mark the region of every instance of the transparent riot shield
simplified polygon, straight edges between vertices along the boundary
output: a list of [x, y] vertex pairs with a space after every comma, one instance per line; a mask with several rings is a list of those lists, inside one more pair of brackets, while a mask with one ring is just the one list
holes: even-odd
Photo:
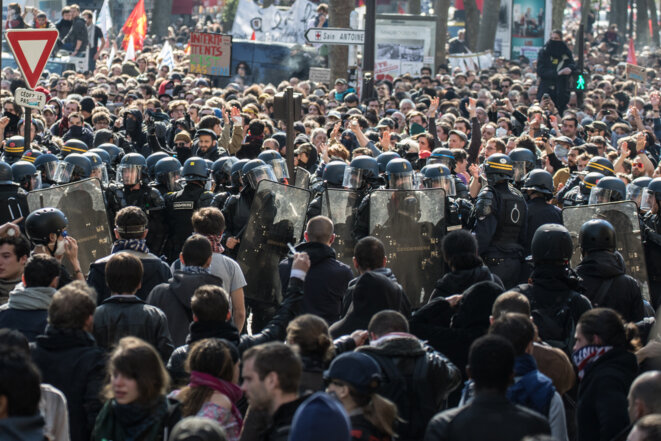
[[571, 266], [575, 267], [581, 262], [581, 252], [579, 244], [579, 234], [581, 226], [586, 222], [592, 219], [605, 219], [614, 226], [616, 233], [616, 243], [617, 249], [624, 258], [627, 273], [638, 281], [645, 299], [650, 300], [647, 270], [641, 236], [637, 205], [631, 201], [617, 202], [564, 208], [562, 212], [563, 222], [571, 234], [574, 245], [574, 251], [571, 261]]
[[302, 234], [310, 195], [310, 191], [265, 180], [260, 182], [251, 206], [250, 217], [240, 244], [238, 255], [238, 262], [247, 280], [252, 281], [244, 289], [244, 297], [271, 305], [279, 304], [282, 299], [282, 290], [278, 269], [279, 262], [286, 257], [289, 251], [287, 244], [295, 245]]
[[445, 191], [441, 189], [427, 189], [423, 190], [377, 190], [372, 193], [370, 199], [370, 234], [380, 239], [385, 247], [388, 267], [392, 270], [408, 296], [413, 309], [427, 302], [436, 281], [443, 275], [444, 269], [440, 247], [441, 241], [446, 229], [445, 220]]
[[[79, 249], [78, 255], [82, 271], [88, 273], [90, 264], [100, 258], [110, 254], [113, 243], [108, 223], [105, 200], [100, 181], [92, 178], [72, 183], [33, 191], [28, 194], [27, 198], [30, 211], [46, 207], [52, 207], [60, 209], [67, 217], [69, 223], [67, 229], [68, 234], [76, 239]], [[65, 265], [70, 264], [64, 258]]]
[[306, 170], [300, 167], [295, 167], [294, 185], [295, 187], [305, 189], [307, 190], [309, 187], [311, 178], [310, 173]]
[[352, 261], [355, 242], [352, 232], [354, 224], [355, 215], [361, 200], [360, 195], [355, 191], [339, 189], [326, 189], [322, 195], [322, 207], [321, 214], [330, 218], [334, 225], [335, 240], [331, 246], [336, 251], [336, 258], [353, 269], [354, 267]]

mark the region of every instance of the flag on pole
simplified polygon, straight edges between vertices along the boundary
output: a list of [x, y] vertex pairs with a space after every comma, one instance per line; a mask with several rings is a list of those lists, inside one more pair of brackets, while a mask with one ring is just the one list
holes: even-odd
[[129, 60], [135, 60], [135, 48], [133, 35], [130, 35], [129, 38], [128, 47], [127, 45], [126, 52], [124, 62], [128, 61]]
[[108, 38], [108, 31], [112, 28], [113, 24], [112, 23], [112, 19], [109, 8], [109, 4], [108, 0], [104, 0], [104, 2], [98, 15], [95, 21], [96, 24], [102, 31], [104, 38]]
[[165, 65], [169, 67], [169, 71], [171, 72], [174, 70], [175, 66], [173, 52], [170, 43], [166, 41], [159, 55], [159, 57], [161, 60], [159, 67]]
[[112, 44], [111, 49], [109, 56], [107, 60], [107, 68], [110, 70], [111, 67], [114, 59], [116, 55], [116, 44]]
[[636, 55], [635, 51], [633, 38], [630, 38], [629, 40], [627, 58], [627, 63], [637, 65]]
[[143, 46], [143, 41], [147, 32], [147, 18], [144, 4], [144, 0], [139, 0], [135, 7], [127, 19], [121, 31], [124, 35], [124, 39], [122, 43], [122, 48], [128, 51], [128, 46], [131, 36], [133, 39], [134, 50], [141, 50]]

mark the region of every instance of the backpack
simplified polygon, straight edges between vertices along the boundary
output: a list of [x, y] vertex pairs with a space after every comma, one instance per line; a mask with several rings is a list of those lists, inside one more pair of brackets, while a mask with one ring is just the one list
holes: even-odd
[[572, 312], [572, 306], [574, 301], [579, 294], [572, 291], [568, 300], [548, 305], [542, 305], [537, 302], [535, 298], [527, 293], [532, 287], [528, 285], [521, 285], [521, 292], [530, 300], [531, 314], [534, 323], [538, 329], [538, 334], [540, 338], [551, 346], [562, 350], [568, 355], [572, 355], [576, 325]]
[[438, 410], [434, 393], [428, 381], [428, 360], [425, 353], [417, 357], [410, 372], [403, 373], [397, 365], [395, 359], [368, 352], [366, 353], [374, 358], [381, 367], [383, 376], [382, 382], [377, 392], [384, 397], [395, 403], [397, 407], [399, 420], [395, 429], [400, 441], [413, 440], [422, 440], [428, 423]]

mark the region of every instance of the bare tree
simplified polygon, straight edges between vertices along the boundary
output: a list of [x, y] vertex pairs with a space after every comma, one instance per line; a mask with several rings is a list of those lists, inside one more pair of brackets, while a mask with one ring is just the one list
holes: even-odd
[[477, 51], [493, 50], [497, 30], [500, 7], [500, 0], [484, 0], [481, 20], [479, 30], [480, 28], [479, 35], [477, 42]]
[[447, 51], [446, 47], [448, 32], [448, 16], [450, 4], [450, 0], [437, 0], [436, 2], [435, 13], [437, 17], [436, 36], [436, 59], [437, 65], [435, 69], [437, 68], [439, 64], [445, 63]]
[[475, 0], [464, 0], [464, 8], [466, 17], [465, 21], [466, 35], [466, 40], [470, 49], [475, 51], [477, 44], [479, 33], [480, 13]]
[[172, 13], [171, 15], [173, 0], [154, 0], [154, 4], [152, 12], [152, 20], [149, 26], [150, 32], [158, 37], [163, 38], [167, 37], [169, 24], [172, 24]]
[[[329, 62], [331, 70], [331, 86], [337, 78], [346, 78], [348, 66], [348, 46], [344, 45], [330, 45]], [[333, 27], [348, 28], [350, 24], [350, 14], [354, 5], [353, 1], [349, 0], [334, 0], [329, 3], [329, 25]]]
[[636, 45], [640, 47], [644, 46], [648, 44], [650, 35], [649, 32], [649, 27], [648, 8], [647, 6], [648, 0], [636, 0], [637, 13], [636, 16], [636, 36], [635, 40]]
[[627, 24], [628, 0], [611, 0], [611, 11], [610, 15], [609, 24], [616, 24], [618, 29], [618, 33], [623, 41], [626, 36]]
[[[652, 19], [652, 43], [655, 47], [659, 47], [661, 45], [659, 33], [660, 32], [658, 20]], [[657, 9], [656, 5], [655, 0], [648, 0], [649, 16], [655, 18], [653, 17], [657, 17]]]
[[564, 11], [567, 4], [567, 0], [552, 0], [553, 11], [552, 12], [552, 29], [561, 29], [563, 21], [564, 15]]

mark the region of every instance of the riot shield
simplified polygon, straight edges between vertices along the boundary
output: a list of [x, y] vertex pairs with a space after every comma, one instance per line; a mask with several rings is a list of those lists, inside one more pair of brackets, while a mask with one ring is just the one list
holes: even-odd
[[353, 264], [352, 260], [355, 243], [352, 232], [354, 224], [355, 215], [361, 200], [360, 195], [355, 191], [339, 189], [326, 189], [322, 195], [322, 205], [321, 214], [330, 218], [334, 225], [334, 229], [335, 239], [331, 246], [335, 250], [337, 259], [353, 268]]
[[244, 297], [271, 305], [279, 304], [282, 299], [282, 290], [278, 269], [279, 262], [286, 257], [289, 251], [287, 243], [295, 244], [302, 235], [310, 193], [306, 190], [265, 180], [260, 182], [251, 206], [250, 217], [240, 244], [238, 255], [238, 262], [247, 280], [252, 281], [244, 289]]
[[416, 308], [427, 302], [436, 281], [443, 275], [444, 269], [440, 247], [441, 241], [446, 229], [445, 220], [445, 191], [441, 189], [427, 189], [423, 190], [376, 190], [370, 196], [370, 234], [383, 242], [386, 251], [387, 265], [393, 272], [409, 298], [412, 307]]
[[[89, 269], [91, 263], [100, 258], [110, 254], [113, 242], [111, 236], [103, 193], [100, 180], [92, 178], [72, 183], [33, 191], [28, 194], [27, 198], [30, 211], [46, 207], [52, 207], [60, 209], [67, 217], [69, 223], [67, 229], [68, 234], [76, 239], [79, 249], [78, 255], [82, 270], [86, 273]], [[65, 265], [70, 264], [64, 258]]]
[[306, 170], [300, 167], [295, 167], [294, 187], [305, 189], [307, 190], [309, 187], [311, 178], [310, 173]]
[[617, 249], [624, 258], [627, 273], [639, 282], [643, 296], [646, 300], [650, 300], [647, 271], [641, 236], [637, 205], [631, 201], [616, 202], [563, 208], [562, 215], [564, 224], [570, 232], [574, 245], [574, 251], [571, 261], [571, 266], [576, 267], [582, 259], [579, 243], [579, 234], [581, 226], [586, 222], [592, 219], [605, 219], [615, 227]]

